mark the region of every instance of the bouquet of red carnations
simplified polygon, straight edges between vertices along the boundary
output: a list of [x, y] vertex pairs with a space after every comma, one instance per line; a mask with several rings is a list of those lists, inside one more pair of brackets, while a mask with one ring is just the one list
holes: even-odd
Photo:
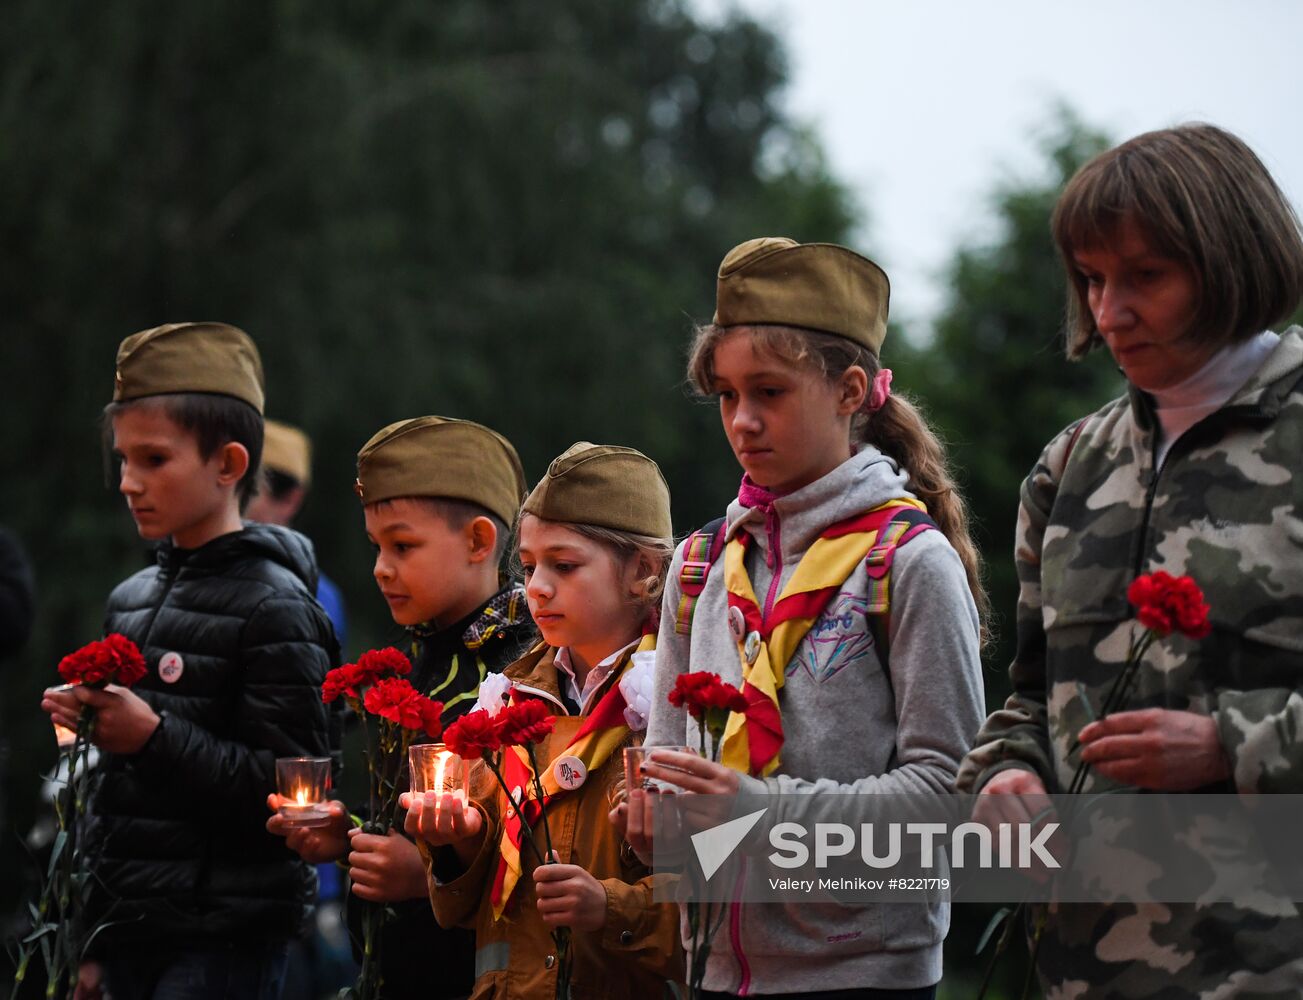
[[[33, 955], [39, 951], [47, 973], [47, 997], [73, 996], [85, 945], [93, 935], [93, 929], [86, 927], [83, 915], [91, 884], [80, 827], [90, 789], [91, 751], [95, 712], [88, 706], [82, 706], [76, 729], [69, 740], [60, 739], [60, 761], [58, 771], [65, 777], [54, 798], [57, 827], [38, 903], [29, 905], [33, 928], [21, 943], [14, 983], [14, 996], [18, 993]], [[58, 665], [59, 673], [69, 687], [79, 685], [101, 689], [112, 683], [129, 688], [146, 675], [146, 665], [138, 647], [129, 639], [115, 632], [64, 657]]]
[[[441, 716], [444, 705], [419, 693], [405, 677], [412, 670], [409, 657], [393, 647], [366, 652], [354, 663], [346, 664], [327, 673], [322, 690], [323, 701], [330, 704], [342, 696], [361, 720], [364, 732], [364, 752], [369, 779], [369, 812], [366, 820], [353, 816], [353, 822], [367, 833], [385, 835], [394, 827], [399, 795], [403, 787], [410, 747], [423, 732], [436, 741], [442, 733]], [[351, 995], [361, 1000], [376, 1000], [382, 987], [379, 959], [380, 930], [388, 913], [386, 905], [364, 901], [363, 923], [362, 964]], [[374, 730], [367, 718], [375, 717]]]

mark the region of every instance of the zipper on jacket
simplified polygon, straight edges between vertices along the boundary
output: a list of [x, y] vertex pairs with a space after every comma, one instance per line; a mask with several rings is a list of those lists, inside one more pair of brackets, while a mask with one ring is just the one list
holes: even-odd
[[769, 531], [770, 518], [766, 518], [766, 532], [769, 545], [769, 550], [773, 557], [773, 572], [762, 612], [762, 622], [767, 621], [778, 592], [783, 568], [783, 563], [781, 545], [781, 523], [776, 512], [772, 516], [773, 530]]
[[[780, 586], [783, 567], [781, 543], [781, 523], [775, 512], [772, 518], [766, 518], [766, 533], [770, 552], [773, 556], [773, 570], [762, 613], [762, 623], [766, 622], [771, 612]], [[735, 899], [730, 902], [729, 929], [730, 943], [740, 971], [739, 996], [748, 995], [751, 978], [749, 965], [742, 945], [740, 927], [741, 903]], [[743, 858], [733, 893], [735, 897], [740, 895], [746, 872], [746, 860]], [[774, 530], [768, 530], [771, 522]]]
[[730, 914], [729, 925], [730, 943], [739, 966], [740, 976], [738, 991], [739, 997], [748, 995], [751, 978], [749, 965], [742, 947], [740, 926], [741, 912], [741, 903], [735, 898], [740, 895], [745, 880], [747, 859], [743, 856], [739, 868], [739, 872], [733, 891], [734, 900], [730, 901]]
[[[1227, 407], [1207, 416], [1184, 432], [1173, 441], [1161, 466], [1157, 463], [1158, 439], [1155, 434], [1150, 448], [1151, 469], [1144, 499], [1142, 519], [1133, 564], [1133, 578], [1142, 575], [1146, 561], [1146, 554], [1149, 549], [1148, 540], [1153, 504], [1162, 472], [1178, 457], [1179, 451], [1189, 451], [1188, 443], [1193, 432], [1211, 422], [1228, 423], [1228, 418], [1236, 416], [1255, 416], [1258, 412], [1255, 408], [1241, 405]], [[1188, 442], [1185, 449], [1178, 448], [1184, 442]]]
[[157, 616], [170, 593], [181, 570], [181, 566], [172, 566], [170, 555], [167, 563], [162, 568], [161, 577], [162, 587], [154, 604], [140, 644], [142, 649], [148, 645]]

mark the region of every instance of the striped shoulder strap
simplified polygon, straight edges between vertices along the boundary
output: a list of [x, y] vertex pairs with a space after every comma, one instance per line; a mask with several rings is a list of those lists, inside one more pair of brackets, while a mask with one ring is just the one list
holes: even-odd
[[887, 616], [890, 606], [890, 572], [896, 549], [924, 531], [940, 529], [927, 513], [912, 506], [901, 506], [880, 531], [873, 546], [865, 557], [868, 585], [866, 619], [879, 651], [879, 657], [885, 669], [889, 656], [889, 620]]
[[712, 565], [718, 560], [724, 546], [726, 518], [720, 517], [710, 522], [690, 535], [684, 543], [684, 559], [679, 576], [681, 594], [675, 617], [675, 630], [678, 635], [690, 635], [693, 616], [697, 602], [703, 590]]

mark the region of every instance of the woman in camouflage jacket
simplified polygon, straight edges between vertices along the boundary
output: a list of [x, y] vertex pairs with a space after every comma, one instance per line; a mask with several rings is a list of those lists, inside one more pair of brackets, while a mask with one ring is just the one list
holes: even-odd
[[[1303, 243], [1297, 218], [1257, 157], [1240, 140], [1212, 126], [1189, 126], [1145, 134], [1092, 160], [1070, 182], [1055, 210], [1054, 235], [1069, 275], [1069, 357], [1105, 344], [1129, 382], [1128, 393], [1053, 438], [1022, 487], [1016, 553], [1021, 588], [1011, 698], [987, 722], [959, 774], [959, 789], [989, 795], [1026, 795], [1065, 791], [1081, 761], [1091, 764], [1085, 792], [1128, 786], [1156, 791], [1303, 792], [1303, 632], [1303, 328], [1263, 332], [1303, 299]], [[1040, 975], [1049, 997], [1298, 996], [1303, 989], [1303, 920], [1296, 909], [1268, 913], [1230, 904], [1138, 904], [1054, 906], [1048, 915], [1037, 952]], [[1132, 578], [1159, 569], [1195, 577], [1211, 608], [1212, 636], [1197, 642], [1177, 634], [1149, 649], [1124, 709], [1092, 722], [1126, 655], [1135, 619], [1125, 593]]]

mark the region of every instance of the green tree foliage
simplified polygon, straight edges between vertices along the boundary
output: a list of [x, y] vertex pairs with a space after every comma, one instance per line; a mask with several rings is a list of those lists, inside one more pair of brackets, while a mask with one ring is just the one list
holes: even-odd
[[[899, 368], [899, 384], [919, 399], [930, 421], [947, 442], [974, 519], [975, 534], [986, 561], [986, 576], [996, 623], [996, 637], [985, 656], [987, 710], [999, 708], [1009, 693], [1006, 669], [1015, 648], [1012, 624], [1018, 589], [1012, 557], [1019, 486], [1047, 441], [1061, 429], [1123, 391], [1123, 381], [1102, 351], [1077, 364], [1066, 361], [1061, 347], [1066, 281], [1048, 228], [1053, 206], [1062, 187], [1080, 165], [1109, 144], [1064, 110], [1040, 140], [1046, 168], [1043, 178], [1011, 180], [996, 188], [991, 203], [998, 226], [995, 242], [958, 249], [950, 266], [948, 299], [930, 343], [914, 346], [900, 338], [886, 360]], [[946, 945], [946, 976], [941, 994], [945, 998], [974, 997], [994, 946], [978, 957], [973, 952], [996, 906], [957, 905]], [[1019, 996], [1022, 990], [1027, 958], [1016, 945], [1000, 962], [992, 996]]]
[[[397, 637], [370, 579], [371, 560], [351, 486], [356, 449], [386, 422], [432, 412], [486, 421], [516, 442], [532, 480], [558, 452], [580, 438], [634, 445], [659, 459], [675, 492], [676, 523], [685, 530], [709, 518], [737, 486], [733, 463], [710, 409], [689, 404], [680, 385], [691, 320], [710, 318], [715, 267], [729, 245], [760, 234], [843, 241], [854, 220], [845, 191], [829, 177], [816, 146], [777, 109], [786, 66], [776, 38], [743, 16], [701, 24], [681, 0], [313, 4], [299, 0], [193, 5], [146, 0], [80, 7], [21, 0], [8, 6], [0, 50], [0, 299], [5, 305], [4, 502], [0, 517], [20, 531], [39, 568], [38, 636], [7, 673], [3, 728], [13, 749], [8, 769], [12, 829], [26, 828], [39, 771], [54, 760], [47, 724], [35, 705], [59, 655], [98, 635], [105, 593], [146, 558], [117, 497], [105, 489], [97, 424], [112, 387], [112, 352], [126, 333], [176, 319], [220, 319], [245, 327], [261, 345], [268, 379], [268, 414], [306, 427], [317, 444], [316, 486], [301, 523], [351, 603], [354, 647]], [[5, 835], [2, 868], [14, 872], [15, 837]]]
[[1007, 181], [995, 190], [991, 203], [998, 226], [995, 242], [958, 249], [948, 270], [948, 297], [931, 341], [924, 345], [898, 342], [888, 362], [900, 365], [903, 388], [918, 397], [935, 428], [946, 439], [975, 521], [976, 536], [986, 560], [988, 587], [997, 621], [997, 636], [988, 656], [988, 705], [996, 707], [1008, 692], [1004, 672], [1013, 652], [1012, 628], [999, 628], [1001, 620], [1011, 624], [1018, 591], [1012, 557], [1018, 488], [1047, 441], [1062, 428], [1122, 392], [1122, 379], [1101, 351], [1079, 364], [1066, 361], [1061, 347], [1066, 281], [1048, 228], [1053, 205], [1065, 183], [1083, 162], [1109, 145], [1106, 140], [1064, 111], [1040, 141], [1047, 167], [1044, 179]]

